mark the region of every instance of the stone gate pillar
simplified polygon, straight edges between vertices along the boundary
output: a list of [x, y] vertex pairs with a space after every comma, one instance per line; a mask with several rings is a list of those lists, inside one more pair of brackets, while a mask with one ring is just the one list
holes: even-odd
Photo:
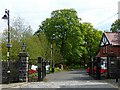
[[26, 45], [23, 43], [22, 48], [22, 52], [20, 52], [18, 56], [19, 56], [19, 81], [26, 82], [28, 82], [28, 64], [29, 56], [27, 52], [25, 50]]

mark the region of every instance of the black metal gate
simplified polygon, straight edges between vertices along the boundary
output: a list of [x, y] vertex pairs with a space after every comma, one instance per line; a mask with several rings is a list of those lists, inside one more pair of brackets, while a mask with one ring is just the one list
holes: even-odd
[[[43, 81], [44, 77], [45, 79], [46, 73], [46, 61], [41, 57], [39, 57], [36, 59], [29, 59], [29, 63], [28, 68], [29, 66], [28, 75], [28, 81], [30, 82]], [[32, 65], [36, 65], [37, 66], [37, 70], [32, 70], [31, 67]], [[36, 62], [34, 63], [32, 63], [33, 60]], [[33, 72], [33, 73], [30, 72], [34, 71]]]
[[[29, 59], [28, 66], [28, 81], [30, 82], [34, 82], [38, 81], [37, 69], [36, 71], [32, 70], [31, 71], [31, 66], [34, 65], [38, 66], [37, 65], [37, 63], [38, 59]], [[33, 60], [34, 62], [35, 63], [32, 62]]]
[[107, 59], [108, 63], [107, 61], [108, 65], [108, 78], [116, 78], [117, 69], [116, 65], [117, 59], [116, 57], [108, 57], [108, 61]]

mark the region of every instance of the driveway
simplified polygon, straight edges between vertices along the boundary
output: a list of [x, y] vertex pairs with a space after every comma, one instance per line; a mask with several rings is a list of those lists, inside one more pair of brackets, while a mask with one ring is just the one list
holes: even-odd
[[65, 71], [51, 74], [48, 74], [47, 77], [48, 81], [68, 81], [73, 80], [78, 81], [82, 80], [83, 81], [91, 80], [95, 80], [93, 78], [88, 75], [85, 71], [86, 70], [74, 70], [72, 71]]
[[23, 85], [19, 85], [15, 87], [10, 88], [12, 89], [6, 89], [8, 90], [12, 90], [13, 88], [17, 88], [17, 90], [19, 89], [22, 90], [35, 90], [33, 89], [42, 90], [60, 90], [58, 89], [63, 90], [118, 90], [118, 87], [115, 86], [109, 83], [105, 82], [101, 80], [95, 80], [86, 73], [85, 70], [74, 70], [72, 71], [68, 71], [55, 73], [49, 74], [46, 76], [46, 80], [42, 82], [30, 82], [29, 84]]

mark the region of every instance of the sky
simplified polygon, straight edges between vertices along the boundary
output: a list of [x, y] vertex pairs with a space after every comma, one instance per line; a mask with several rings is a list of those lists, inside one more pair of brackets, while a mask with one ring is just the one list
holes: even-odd
[[23, 19], [26, 24], [31, 26], [33, 30], [33, 32], [37, 31], [41, 22], [45, 20], [45, 19], [50, 17], [52, 11], [60, 9], [67, 9], [74, 8], [77, 12], [79, 18], [82, 18], [82, 22], [90, 22], [94, 27], [95, 28], [99, 30], [105, 31], [109, 31], [110, 29], [111, 24], [117, 19], [118, 19], [118, 14], [117, 16], [118, 10], [118, 4], [119, 0], [0, 0], [0, 18], [1, 16], [0, 23], [0, 33], [3, 32], [4, 29], [7, 28], [7, 23], [6, 21], [2, 19], [2, 17], [5, 13], [5, 9], [11, 10], [10, 11], [10, 26], [14, 18], [19, 17]]

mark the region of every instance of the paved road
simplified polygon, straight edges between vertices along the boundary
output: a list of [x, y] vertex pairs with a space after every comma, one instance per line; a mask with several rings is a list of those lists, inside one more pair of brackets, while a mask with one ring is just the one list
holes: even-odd
[[62, 89], [60, 90], [72, 89], [77, 90], [75, 89], [82, 90], [118, 90], [117, 87], [116, 87], [109, 83], [100, 81], [97, 81], [92, 78], [88, 75], [86, 74], [85, 70], [75, 70], [73, 71], [61, 72], [47, 75], [47, 81], [45, 82], [32, 82], [26, 85], [24, 85], [13, 87], [16, 88], [20, 88], [22, 90], [29, 90], [31, 87], [31, 90], [36, 88], [40, 88], [49, 90], [50, 89], [54, 90], [58, 89], [56, 90]]
[[84, 81], [91, 80], [95, 80], [88, 75], [87, 74], [85, 71], [86, 70], [72, 70], [74, 71], [60, 72], [48, 75], [47, 76], [48, 81], [64, 81], [75, 80], [79, 81], [83, 80]]

